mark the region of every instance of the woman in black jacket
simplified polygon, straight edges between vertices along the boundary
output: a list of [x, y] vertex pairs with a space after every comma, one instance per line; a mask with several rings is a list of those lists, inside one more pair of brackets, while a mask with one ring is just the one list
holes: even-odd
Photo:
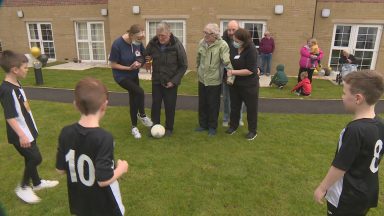
[[357, 61], [355, 57], [346, 50], [343, 50], [342, 53], [341, 58], [340, 56], [339, 63], [342, 64], [357, 64]]
[[342, 56], [340, 57], [339, 62], [341, 65], [341, 72], [340, 74], [342, 78], [344, 76], [351, 72], [359, 70], [357, 68], [357, 61], [355, 57], [346, 50], [343, 50]]
[[235, 79], [234, 84], [229, 88], [230, 92], [231, 107], [230, 118], [230, 125], [226, 133], [231, 134], [235, 133], [239, 125], [241, 104], [244, 102], [247, 108], [248, 133], [245, 138], [252, 141], [257, 135], [258, 102], [259, 92], [259, 71], [257, 65], [257, 51], [251, 39], [250, 33], [246, 30], [241, 28], [235, 32], [233, 39], [233, 44], [235, 48], [230, 51], [230, 55], [231, 63], [234, 69], [227, 71], [227, 75], [230, 76], [234, 75]]

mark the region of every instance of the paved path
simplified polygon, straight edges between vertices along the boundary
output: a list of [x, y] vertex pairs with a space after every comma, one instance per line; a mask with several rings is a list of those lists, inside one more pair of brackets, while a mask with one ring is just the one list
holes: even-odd
[[[326, 100], [294, 99], [277, 99], [261, 98], [259, 101], [259, 112], [276, 113], [294, 113], [317, 114], [345, 114], [341, 100]], [[25, 89], [28, 95], [29, 99], [35, 100], [52, 101], [57, 102], [72, 103], [73, 99], [73, 90], [47, 88], [25, 87]], [[198, 105], [198, 96], [189, 96], [179, 95], [177, 102], [177, 109], [184, 110], [190, 110], [197, 111]], [[126, 93], [111, 92], [110, 94], [109, 105], [114, 106], [128, 106], [129, 104], [128, 94]], [[380, 113], [384, 112], [384, 101], [380, 101], [376, 107], [376, 111]], [[151, 105], [151, 94], [146, 94], [145, 101], [145, 105], [148, 109]]]

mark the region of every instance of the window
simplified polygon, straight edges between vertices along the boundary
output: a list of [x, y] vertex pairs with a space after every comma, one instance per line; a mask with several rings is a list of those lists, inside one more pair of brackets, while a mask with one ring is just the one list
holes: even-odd
[[148, 20], [146, 26], [146, 34], [147, 42], [149, 42], [155, 35], [156, 37], [156, 28], [159, 23], [163, 21], [168, 23], [170, 25], [171, 31], [173, 34], [175, 36], [181, 41], [184, 47], [186, 47], [186, 27], [185, 20]]
[[83, 61], [102, 62], [106, 60], [105, 46], [104, 31], [104, 22], [76, 22], [75, 25], [76, 39], [78, 58]]
[[367, 69], [375, 69], [376, 62], [382, 30], [382, 26], [376, 25], [364, 25], [342, 24], [336, 24], [334, 27], [334, 31], [329, 62], [329, 64], [333, 69], [340, 72], [341, 66], [338, 62], [343, 50], [347, 50], [356, 57], [358, 64], [357, 66], [358, 70]]
[[50, 23], [27, 23], [27, 27], [30, 47], [38, 47], [41, 49], [41, 53], [46, 55], [51, 59], [56, 59], [54, 43], [53, 37], [52, 26]]
[[3, 51], [3, 48], [1, 40], [0, 41], [0, 53], [4, 52]]
[[[254, 43], [257, 48], [259, 47], [260, 40], [261, 40], [263, 35], [266, 30], [266, 23], [261, 21], [253, 21], [241, 20], [237, 22], [239, 22], [239, 26], [242, 28], [246, 29], [250, 32], [252, 39]], [[222, 35], [225, 30], [229, 21], [230, 20], [222, 20], [220, 23], [220, 24], [221, 33]]]

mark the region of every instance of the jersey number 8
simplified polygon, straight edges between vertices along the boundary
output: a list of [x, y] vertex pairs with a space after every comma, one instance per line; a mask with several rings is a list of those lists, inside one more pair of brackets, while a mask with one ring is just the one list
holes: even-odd
[[[70, 172], [71, 182], [75, 183], [77, 181], [76, 166], [78, 171], [80, 182], [89, 187], [93, 185], [95, 181], [95, 169], [92, 161], [91, 158], [84, 154], [80, 155], [75, 166], [75, 151], [71, 149], [66, 155], [66, 162], [68, 162]], [[88, 169], [89, 176], [88, 174], [88, 179], [85, 178], [84, 173], [84, 163], [87, 163], [89, 170]]]
[[383, 142], [380, 140], [378, 140], [375, 145], [374, 152], [374, 156], [371, 162], [370, 169], [373, 172], [371, 173], [375, 173], [377, 172], [379, 168], [380, 154], [381, 151], [383, 147]]

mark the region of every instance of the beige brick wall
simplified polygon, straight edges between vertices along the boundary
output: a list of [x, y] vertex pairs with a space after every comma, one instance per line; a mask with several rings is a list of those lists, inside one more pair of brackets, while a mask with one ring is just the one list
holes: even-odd
[[[138, 23], [145, 26], [148, 19], [181, 19], [186, 21], [186, 46], [189, 62], [189, 68], [194, 70], [197, 44], [202, 37], [202, 32], [204, 25], [210, 22], [215, 22], [219, 24], [221, 20], [232, 18], [242, 20], [254, 20], [267, 22], [267, 29], [272, 33], [277, 47], [273, 57], [273, 69], [279, 63], [286, 64], [286, 72], [292, 76], [298, 73], [299, 49], [312, 34], [312, 32], [316, 0], [266, 0], [262, 1], [246, 0], [231, 1], [215, 0], [208, 1], [170, 0], [144, 0], [111, 0], [106, 4], [84, 5], [44, 6], [0, 7], [0, 41], [2, 41], [3, 49], [12, 49], [27, 53], [29, 49], [26, 22], [31, 21], [45, 21], [52, 22], [57, 60], [71, 59], [77, 56], [76, 49], [74, 24], [75, 20], [98, 21], [104, 21], [106, 50], [107, 56], [110, 51], [110, 46], [114, 39], [121, 35], [133, 24]], [[327, 1], [321, 0], [318, 4], [314, 36], [319, 40], [320, 46], [325, 51], [325, 58], [323, 62], [328, 63], [331, 42], [334, 23], [341, 21], [358, 22], [364, 22], [384, 25], [384, 3], [369, 3], [357, 1], [348, 3]], [[384, 68], [384, 33], [381, 40], [376, 68]], [[284, 13], [280, 15], [274, 15], [274, 8], [275, 4], [284, 4]], [[321, 8], [331, 8], [331, 14], [330, 18], [321, 18]], [[132, 15], [132, 5], [139, 5], [142, 12], [138, 15]], [[100, 8], [108, 8], [108, 16], [104, 17], [100, 15]], [[21, 9], [24, 13], [24, 18], [16, 17], [16, 11]]]
[[[52, 25], [56, 56], [57, 60], [62, 61], [66, 58], [71, 59], [77, 56], [74, 23], [76, 21], [84, 20], [89, 21], [104, 21], [106, 47], [108, 47], [110, 43], [109, 30], [109, 23], [106, 17], [100, 16], [100, 8], [107, 8], [107, 4], [99, 4], [97, 5], [78, 5], [56, 6], [24, 7], [0, 7], [0, 39], [3, 45], [3, 49], [10, 49], [25, 53], [29, 52], [28, 36], [26, 24], [28, 22], [50, 22]], [[15, 15], [17, 10], [21, 10], [25, 13], [23, 18], [19, 18]]]
[[[165, 0], [161, 1], [153, 0], [142, 1], [138, 0], [127, 1], [123, 0], [113, 0], [108, 3], [110, 14], [111, 36], [112, 40], [122, 34], [131, 24], [138, 23], [145, 26], [146, 19], [156, 18], [165, 19], [170, 19], [180, 17], [186, 19], [187, 48], [186, 46], [189, 63], [189, 69], [195, 69], [195, 63], [197, 44], [202, 37], [202, 32], [204, 25], [210, 22], [215, 22], [219, 24], [221, 19], [227, 19], [232, 18], [248, 20], [256, 20], [265, 21], [269, 30], [274, 35], [276, 46], [276, 51], [273, 58], [273, 69], [278, 63], [282, 63], [286, 65], [286, 71], [290, 74], [297, 74], [299, 57], [299, 49], [312, 34], [313, 15], [315, 6], [315, 0], [271, 0], [259, 1], [247, 0], [229, 1], [213, 0], [209, 1], [169, 0]], [[284, 4], [284, 14], [280, 15], [274, 15], [274, 9], [275, 4]], [[142, 12], [138, 15], [132, 15], [132, 5], [139, 5]]]
[[60, 6], [67, 5], [80, 5], [99, 4], [105, 4], [109, 1], [107, 0], [64, 0], [66, 1], [60, 0], [32, 0], [34, 1], [28, 0], [4, 0], [3, 2], [2, 0], [3, 6], [17, 7], [15, 6], [51, 6], [62, 5]]
[[[325, 54], [324, 63], [328, 64], [329, 60], [330, 50], [332, 44], [333, 30], [335, 24], [372, 24], [384, 26], [384, 3], [383, 1], [380, 3], [376, 3], [356, 2], [352, 3], [334, 2], [319, 2], [317, 12], [318, 16], [317, 17], [315, 31], [315, 36], [319, 41], [319, 46], [323, 49]], [[376, 69], [384, 71], [384, 34], [382, 34], [378, 56], [377, 55]], [[326, 18], [321, 18], [321, 10], [324, 8], [328, 8], [332, 11], [330, 17]]]

